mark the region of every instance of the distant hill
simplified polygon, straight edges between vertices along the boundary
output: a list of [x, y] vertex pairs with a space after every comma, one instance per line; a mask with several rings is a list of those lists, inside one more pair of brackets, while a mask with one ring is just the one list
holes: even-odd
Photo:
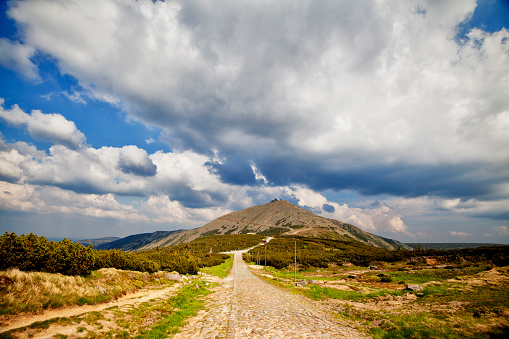
[[100, 245], [95, 248], [98, 249], [106, 250], [110, 249], [120, 249], [126, 251], [134, 251], [140, 248], [158, 241], [162, 238], [165, 238], [175, 233], [181, 232], [184, 230], [177, 230], [173, 231], [157, 231], [153, 233], [145, 233], [133, 235]]
[[423, 250], [431, 249], [448, 250], [457, 249], [472, 248], [484, 246], [491, 246], [499, 244], [487, 243], [404, 243], [416, 250], [419, 246]]
[[394, 240], [377, 236], [364, 231], [353, 225], [316, 215], [284, 200], [279, 200], [224, 215], [212, 221], [200, 228], [184, 231], [174, 232], [153, 242], [148, 242], [142, 247], [136, 247], [140, 249], [147, 249], [174, 245], [194, 240], [205, 236], [225, 234], [246, 234], [251, 233], [261, 235], [291, 235], [352, 241], [381, 248], [394, 249], [400, 248], [405, 249], [411, 249], [411, 247]]
[[105, 244], [110, 242], [115, 241], [121, 239], [118, 237], [101, 237], [103, 238], [91, 239], [83, 239], [78, 241], [83, 245], [87, 247], [91, 244], [96, 248], [97, 246]]

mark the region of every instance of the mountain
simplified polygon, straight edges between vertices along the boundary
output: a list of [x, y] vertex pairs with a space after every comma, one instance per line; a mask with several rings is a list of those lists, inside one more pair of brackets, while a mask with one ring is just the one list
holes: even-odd
[[431, 249], [446, 250], [473, 248], [485, 246], [493, 246], [501, 244], [487, 243], [407, 243], [405, 244], [415, 249], [419, 248], [423, 250]]
[[120, 249], [126, 251], [134, 251], [139, 249], [142, 247], [149, 245], [169, 236], [175, 233], [183, 232], [183, 230], [177, 230], [173, 231], [158, 231], [151, 233], [145, 233], [133, 235], [110, 242], [98, 246], [95, 248], [101, 250], [116, 249]]
[[190, 241], [210, 235], [254, 233], [262, 235], [292, 235], [308, 237], [315, 237], [342, 240], [355, 241], [381, 248], [394, 249], [400, 248], [405, 249], [411, 249], [411, 247], [397, 241], [372, 234], [364, 231], [353, 225], [316, 215], [284, 200], [279, 200], [224, 215], [212, 221], [200, 228], [185, 231], [175, 232], [154, 242], [146, 244], [138, 249], [147, 249], [174, 245]]
[[101, 245], [114, 241], [121, 239], [118, 237], [101, 237], [103, 238], [91, 239], [83, 239], [78, 241], [82, 244], [82, 245], [88, 247], [91, 243], [94, 247], [94, 248], [100, 245]]

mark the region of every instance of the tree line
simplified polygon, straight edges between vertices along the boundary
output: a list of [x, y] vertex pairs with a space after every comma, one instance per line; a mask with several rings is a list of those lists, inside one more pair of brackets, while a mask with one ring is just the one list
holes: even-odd
[[19, 236], [14, 233], [5, 232], [0, 238], [0, 270], [16, 267], [23, 271], [39, 271], [51, 273], [60, 273], [66, 275], [89, 275], [92, 270], [110, 267], [126, 270], [142, 271], [151, 273], [162, 270], [177, 271], [182, 274], [196, 274], [200, 267], [217, 265], [223, 262], [228, 256], [201, 251], [197, 252], [184, 251], [179, 248], [164, 248], [132, 253], [115, 249], [109, 250], [95, 250], [91, 244], [87, 247], [67, 239], [56, 242], [48, 240], [44, 237], [40, 237], [31, 233], [27, 235], [23, 234]]
[[[281, 269], [294, 263], [294, 253], [296, 244], [298, 264], [302, 267], [321, 267], [326, 268], [330, 264], [342, 265], [345, 260], [355, 265], [365, 267], [377, 262], [395, 262], [405, 260], [418, 260], [427, 257], [441, 257], [444, 262], [458, 262], [464, 259], [475, 262], [488, 261], [497, 266], [504, 266], [509, 265], [509, 246], [488, 246], [449, 250], [423, 249], [411, 250], [390, 250], [367, 245], [355, 242], [315, 238], [282, 236], [274, 239], [267, 244], [267, 265]], [[258, 254], [264, 254], [264, 249], [260, 247], [249, 251], [252, 258], [256, 258]]]

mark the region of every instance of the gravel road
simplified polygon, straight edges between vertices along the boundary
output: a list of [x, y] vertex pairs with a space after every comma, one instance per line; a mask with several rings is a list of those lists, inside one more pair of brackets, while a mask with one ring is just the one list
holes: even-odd
[[287, 293], [276, 288], [265, 282], [251, 273], [242, 259], [242, 251], [235, 252], [234, 266], [226, 280], [212, 295], [207, 306], [208, 311], [203, 311], [184, 328], [175, 338], [262, 338], [266, 339], [315, 338], [369, 338], [364, 334], [360, 333], [346, 323], [342, 323], [338, 320], [334, 320], [319, 308], [318, 304]]

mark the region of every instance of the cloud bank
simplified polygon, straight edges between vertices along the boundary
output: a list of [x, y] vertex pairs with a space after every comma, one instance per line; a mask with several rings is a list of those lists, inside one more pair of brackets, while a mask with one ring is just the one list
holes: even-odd
[[[45, 139], [56, 144], [40, 159], [12, 144], [4, 146], [2, 175], [10, 184], [48, 186], [80, 194], [131, 195], [149, 199], [137, 212], [147, 217], [162, 205], [172, 206], [166, 220], [189, 220], [192, 209], [242, 208], [266, 198], [287, 197], [322, 214], [358, 225], [367, 230], [408, 233], [402, 212], [422, 200], [430, 210], [455, 212], [472, 217], [509, 219], [506, 204], [509, 199], [509, 100], [506, 87], [509, 82], [509, 31], [502, 29], [492, 32], [476, 28], [461, 33], [477, 6], [476, 1], [350, 1], [316, 2], [288, 0], [275, 2], [245, 1], [240, 5], [229, 1], [150, 1], [98, 0], [67, 2], [52, 0], [10, 1], [8, 14], [19, 26], [20, 43], [3, 40], [0, 46], [20, 51], [18, 56], [9, 56], [2, 63], [34, 78], [38, 72], [31, 59], [35, 52], [53, 59], [61, 73], [75, 78], [81, 87], [71, 95], [83, 104], [88, 99], [108, 102], [126, 112], [129, 118], [163, 130], [161, 137], [173, 151], [149, 153], [137, 146], [91, 148], [75, 125], [59, 114], [25, 113], [16, 106], [0, 111], [2, 119], [15, 126], [25, 126], [34, 139]], [[364, 196], [386, 196], [401, 209], [397, 211], [387, 204], [360, 208], [328, 200], [320, 191], [355, 191]]]
[[461, 42], [456, 37], [458, 25], [470, 17], [476, 6], [475, 1], [441, 3], [404, 1], [374, 3], [342, 1], [331, 3], [292, 1], [273, 3], [246, 2], [240, 7], [228, 1], [206, 2], [184, 1], [81, 1], [65, 5], [57, 0], [13, 2], [8, 14], [24, 27], [23, 34], [25, 44], [57, 59], [61, 70], [77, 78], [83, 86], [99, 98], [118, 97], [122, 106], [136, 119], [163, 128], [172, 147], [208, 154], [215, 148], [227, 160], [216, 165], [224, 182], [255, 183], [242, 175], [253, 161], [269, 181], [277, 185], [305, 183], [315, 189], [355, 189], [367, 194], [385, 193], [410, 196], [433, 195], [455, 197], [463, 193], [473, 198], [491, 197], [494, 186], [507, 179], [509, 104], [506, 88], [509, 72], [507, 30], [489, 33], [474, 28]]

